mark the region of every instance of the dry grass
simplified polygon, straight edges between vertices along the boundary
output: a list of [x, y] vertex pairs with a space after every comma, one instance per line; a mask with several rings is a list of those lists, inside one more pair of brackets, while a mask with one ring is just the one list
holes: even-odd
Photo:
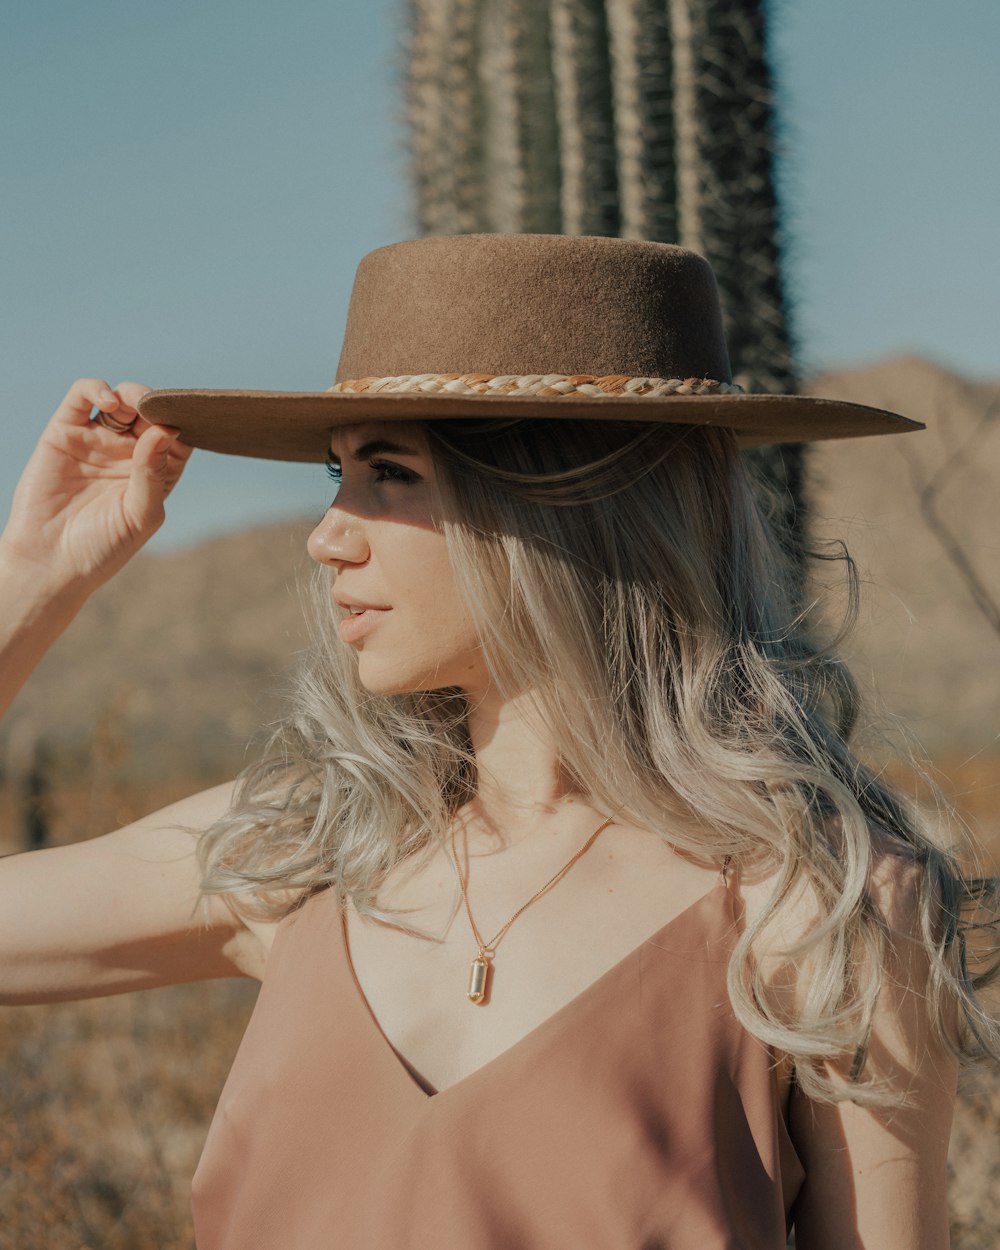
[[0, 1197], [2, 1250], [187, 1250], [194, 1246], [190, 1212], [190, 1181], [215, 1104], [253, 1003], [256, 986], [234, 981], [178, 987], [88, 1002], [3, 1010], [0, 1046]]

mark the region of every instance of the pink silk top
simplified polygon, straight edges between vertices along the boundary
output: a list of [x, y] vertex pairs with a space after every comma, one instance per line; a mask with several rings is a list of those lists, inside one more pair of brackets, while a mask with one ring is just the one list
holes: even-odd
[[723, 881], [513, 1046], [470, 1076], [435, 1094], [413, 1076], [379, 1028], [352, 969], [341, 909], [332, 890], [316, 894], [280, 923], [256, 1006], [219, 1103], [194, 1181], [193, 1204], [198, 1250], [778, 1250], [785, 1246], [792, 1205], [805, 1176], [780, 1112], [771, 1054], [736, 1022], [724, 985], [728, 958], [739, 931], [739, 903]]

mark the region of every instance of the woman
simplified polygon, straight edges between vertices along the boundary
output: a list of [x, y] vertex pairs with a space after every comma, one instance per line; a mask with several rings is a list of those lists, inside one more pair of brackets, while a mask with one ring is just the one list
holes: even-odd
[[701, 259], [665, 244], [536, 236], [464, 236], [382, 248], [361, 263], [335, 388], [321, 395], [148, 391], [132, 383], [77, 382], [49, 425], [23, 479], [0, 548], [0, 586], [19, 610], [5, 619], [2, 675], [7, 699], [91, 591], [123, 565], [156, 529], [193, 444], [244, 454], [327, 460], [337, 495], [308, 543], [323, 578], [316, 643], [276, 750], [243, 778], [91, 842], [6, 860], [2, 871], [3, 1002], [54, 1000], [240, 973], [264, 983], [195, 1177], [199, 1249], [267, 1247], [759, 1247], [783, 1245], [792, 1220], [799, 1249], [946, 1247], [945, 1163], [958, 1056], [993, 1042], [957, 935], [960, 903], [973, 892], [899, 801], [850, 754], [855, 689], [831, 647], [818, 644], [739, 459], [740, 444], [914, 429], [898, 416], [815, 399], [740, 395], [730, 384], [714, 282]]

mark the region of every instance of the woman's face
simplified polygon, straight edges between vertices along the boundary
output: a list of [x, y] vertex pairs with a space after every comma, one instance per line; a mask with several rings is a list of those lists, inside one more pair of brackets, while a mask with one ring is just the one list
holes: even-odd
[[345, 610], [340, 625], [341, 639], [358, 653], [360, 679], [367, 689], [382, 694], [412, 692], [456, 686], [470, 692], [481, 689], [489, 682], [483, 655], [452, 569], [441, 524], [441, 504], [433, 464], [423, 427], [418, 423], [371, 422], [342, 428], [332, 434], [329, 466], [335, 487], [335, 499], [307, 542], [310, 557], [333, 570], [332, 599]]

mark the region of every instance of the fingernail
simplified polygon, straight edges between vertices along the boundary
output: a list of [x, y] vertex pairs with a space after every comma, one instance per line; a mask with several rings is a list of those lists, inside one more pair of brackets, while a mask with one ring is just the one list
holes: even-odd
[[99, 397], [103, 403], [116, 398], [109, 388], [102, 388], [99, 393]]

